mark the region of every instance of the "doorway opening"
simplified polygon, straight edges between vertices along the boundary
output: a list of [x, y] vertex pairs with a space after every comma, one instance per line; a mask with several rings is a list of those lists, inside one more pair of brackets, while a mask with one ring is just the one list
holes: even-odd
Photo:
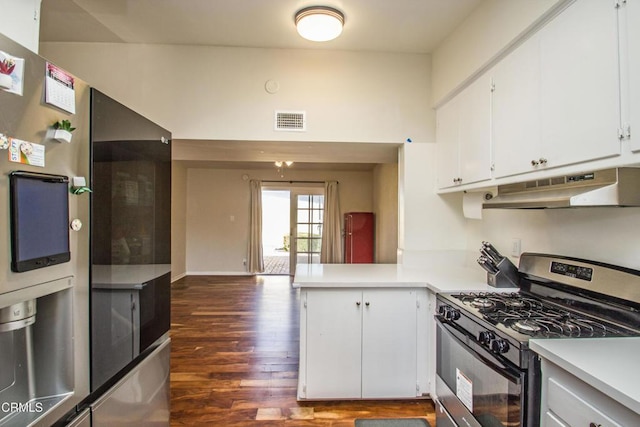
[[276, 188], [262, 188], [262, 237], [264, 270], [263, 275], [295, 275], [295, 264], [315, 264], [320, 263], [324, 204], [324, 187], [292, 187], [288, 189]]
[[269, 275], [290, 275], [290, 235], [291, 231], [290, 220], [290, 208], [291, 192], [288, 190], [276, 190], [262, 189], [262, 236], [264, 271], [262, 274]]

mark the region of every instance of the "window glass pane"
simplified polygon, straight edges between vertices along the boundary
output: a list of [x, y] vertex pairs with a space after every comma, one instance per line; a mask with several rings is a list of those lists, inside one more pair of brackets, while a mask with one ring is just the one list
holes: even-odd
[[297, 263], [300, 264], [309, 264], [309, 258], [307, 254], [298, 254], [297, 257]]
[[308, 223], [310, 219], [310, 211], [306, 210], [298, 210], [297, 213], [297, 222], [300, 223]]
[[304, 238], [309, 237], [309, 224], [305, 224], [307, 223], [303, 224], [298, 224], [297, 227], [297, 236], [300, 238]]
[[310, 195], [298, 195], [297, 198], [297, 205], [298, 209], [303, 208], [309, 208], [310, 206]]
[[315, 223], [322, 223], [323, 221], [323, 211], [321, 210], [315, 210], [311, 211], [311, 221]]
[[311, 251], [314, 252], [319, 253], [321, 250], [321, 239], [312, 239], [311, 242]]
[[311, 229], [311, 237], [321, 238], [322, 236], [322, 224], [312, 224]]
[[308, 252], [309, 250], [309, 239], [299, 238], [298, 238], [296, 247], [298, 253]]

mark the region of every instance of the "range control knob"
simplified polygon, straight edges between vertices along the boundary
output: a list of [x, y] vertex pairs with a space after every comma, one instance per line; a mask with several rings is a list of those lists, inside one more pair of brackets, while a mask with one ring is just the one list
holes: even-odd
[[440, 305], [442, 306], [438, 307], [438, 314], [443, 315], [443, 317], [447, 310], [449, 310], [451, 307], [447, 305]]
[[448, 305], [443, 305], [438, 308], [438, 312], [445, 320], [452, 321], [458, 320], [460, 317], [460, 312], [456, 309]]
[[509, 345], [507, 341], [503, 339], [494, 339], [493, 341], [492, 339], [490, 346], [491, 350], [495, 353], [500, 354], [506, 353], [509, 349]]
[[449, 310], [446, 311], [444, 316], [446, 320], [455, 321], [459, 319], [460, 317], [460, 312], [456, 309], [449, 307]]
[[491, 331], [481, 331], [479, 334], [478, 339], [481, 344], [486, 345], [490, 345], [491, 341], [495, 339], [495, 334]]

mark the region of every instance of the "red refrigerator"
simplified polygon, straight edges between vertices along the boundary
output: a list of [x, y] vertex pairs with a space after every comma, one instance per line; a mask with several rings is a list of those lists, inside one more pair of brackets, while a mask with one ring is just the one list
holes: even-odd
[[369, 212], [350, 212], [344, 214], [345, 250], [345, 263], [374, 263], [374, 214]]

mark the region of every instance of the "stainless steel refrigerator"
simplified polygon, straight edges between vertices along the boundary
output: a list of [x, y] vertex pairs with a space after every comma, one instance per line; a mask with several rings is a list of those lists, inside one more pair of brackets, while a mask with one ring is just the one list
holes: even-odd
[[[0, 426], [169, 426], [170, 404], [169, 382], [170, 268], [171, 133], [0, 34], [0, 201], [3, 213], [0, 220]], [[65, 136], [54, 130], [56, 121], [59, 128], [75, 128]]]
[[[48, 66], [45, 60], [0, 34], [0, 204], [2, 212], [0, 216], [0, 426], [49, 426], [69, 412], [73, 412], [89, 394], [89, 237], [90, 231], [89, 194], [78, 190], [81, 186], [78, 178], [89, 179], [89, 109], [90, 89], [85, 82]], [[74, 129], [70, 143], [56, 137], [53, 124], [68, 120]], [[63, 108], [75, 108], [74, 114]]]

